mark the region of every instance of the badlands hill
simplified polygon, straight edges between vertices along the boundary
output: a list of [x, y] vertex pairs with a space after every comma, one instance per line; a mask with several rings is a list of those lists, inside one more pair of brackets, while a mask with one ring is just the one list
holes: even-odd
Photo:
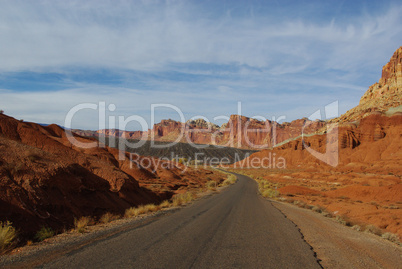
[[[222, 176], [202, 169], [194, 170], [169, 161], [157, 166], [157, 160], [153, 158], [141, 157], [130, 163], [128, 153], [123, 153], [127, 158], [120, 160], [118, 150], [107, 147], [97, 147], [86, 149], [78, 148], [71, 144], [67, 138], [64, 130], [57, 125], [43, 126], [33, 123], [19, 121], [4, 114], [0, 114], [0, 221], [11, 221], [18, 230], [23, 238], [31, 238], [43, 226], [50, 227], [56, 231], [71, 227], [75, 218], [86, 216], [98, 217], [107, 212], [118, 214], [123, 214], [126, 208], [142, 204], [157, 203], [172, 196], [176, 193], [203, 187], [208, 180], [222, 181]], [[77, 140], [83, 143], [95, 142], [97, 140], [75, 136]]]

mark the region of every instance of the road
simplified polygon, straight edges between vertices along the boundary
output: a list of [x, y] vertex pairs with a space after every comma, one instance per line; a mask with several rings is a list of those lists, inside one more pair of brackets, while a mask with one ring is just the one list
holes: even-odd
[[218, 194], [198, 200], [191, 205], [164, 216], [155, 217], [143, 225], [90, 243], [72, 251], [63, 254], [38, 267], [44, 268], [321, 268], [311, 248], [303, 239], [297, 227], [269, 202], [257, 194], [257, 185], [252, 179], [238, 174], [238, 182]]

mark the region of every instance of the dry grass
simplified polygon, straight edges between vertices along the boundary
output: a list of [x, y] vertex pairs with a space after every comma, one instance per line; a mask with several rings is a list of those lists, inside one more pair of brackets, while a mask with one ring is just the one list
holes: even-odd
[[132, 207], [126, 210], [125, 213], [125, 217], [130, 218], [130, 217], [134, 217], [145, 214], [151, 212], [155, 212], [161, 209], [163, 207], [158, 205], [152, 204], [148, 204], [146, 205], [141, 205], [137, 207]]
[[17, 236], [17, 233], [15, 229], [12, 225], [12, 223], [7, 221], [8, 222], [0, 222], [0, 254], [4, 253], [8, 248], [12, 246]]
[[195, 194], [190, 192], [185, 192], [187, 193], [177, 194], [174, 197], [173, 195], [172, 202], [173, 206], [178, 206], [186, 204], [192, 201], [196, 198], [196, 196]]
[[341, 224], [347, 226], [353, 226], [353, 224], [349, 218], [347, 216], [343, 215], [339, 215], [335, 217], [335, 220]]
[[155, 212], [161, 209], [161, 207], [157, 205], [153, 204], [147, 204], [149, 205], [145, 205], [145, 208], [147, 212]]
[[130, 218], [136, 216], [136, 209], [135, 207], [131, 207], [131, 208], [126, 209], [124, 217], [125, 216], [126, 218]]
[[74, 220], [75, 230], [76, 230], [80, 233], [84, 233], [88, 225], [92, 222], [92, 218], [87, 216], [83, 216], [83, 217]]
[[125, 212], [125, 217], [128, 218], [134, 217], [138, 216], [142, 214], [145, 214], [147, 211], [144, 206], [140, 206], [138, 207], [134, 207], [128, 208]]
[[258, 184], [258, 188], [261, 195], [266, 198], [277, 198], [279, 195], [279, 191], [276, 190], [277, 186], [273, 184], [266, 180], [262, 179], [257, 179]]
[[100, 223], [105, 223], [103, 224], [110, 223], [112, 221], [119, 219], [120, 217], [119, 215], [115, 215], [109, 212], [108, 212], [101, 216], [101, 218], [99, 220]]
[[382, 233], [382, 238], [383, 238], [390, 241], [395, 243], [400, 244], [400, 241], [398, 235], [391, 233], [387, 232], [383, 234]]
[[377, 227], [373, 225], [368, 225], [366, 226], [364, 231], [370, 233], [381, 236], [382, 235], [382, 231]]
[[169, 208], [171, 205], [170, 201], [168, 200], [164, 200], [159, 206], [162, 208]]
[[208, 181], [205, 185], [208, 189], [213, 190], [215, 190], [217, 186], [217, 182], [216, 182], [212, 180]]
[[229, 174], [227, 178], [222, 184], [222, 186], [227, 186], [233, 184], [237, 181], [237, 177], [235, 175], [231, 174]]

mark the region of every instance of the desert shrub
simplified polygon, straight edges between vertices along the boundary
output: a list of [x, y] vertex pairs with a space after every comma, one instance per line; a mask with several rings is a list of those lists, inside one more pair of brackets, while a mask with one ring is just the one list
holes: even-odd
[[143, 207], [145, 208], [147, 212], [154, 212], [159, 210], [160, 208], [160, 207], [154, 204], [148, 204]]
[[373, 225], [367, 225], [364, 231], [370, 233], [377, 235], [381, 235], [382, 233], [382, 231], [377, 227]]
[[266, 189], [261, 192], [263, 193], [261, 193], [263, 197], [268, 198], [276, 198], [279, 194], [279, 192], [275, 190], [271, 189]]
[[348, 217], [344, 216], [337, 215], [339, 216], [336, 216], [335, 220], [341, 224], [347, 226], [352, 226], [352, 222], [350, 221]]
[[212, 190], [216, 188], [217, 187], [217, 183], [215, 181], [211, 180], [207, 182], [206, 185], [207, 188]]
[[382, 233], [382, 238], [383, 238], [392, 242], [396, 243], [400, 243], [398, 235], [388, 232], [387, 232], [383, 234]]
[[226, 178], [222, 184], [222, 186], [227, 186], [233, 184], [237, 181], [237, 177], [235, 175], [231, 174], [229, 174], [227, 178], [227, 180]]
[[171, 204], [169, 200], [164, 200], [160, 205], [161, 208], [167, 208], [171, 206]]
[[84, 233], [86, 228], [90, 224], [92, 220], [91, 218], [87, 216], [83, 216], [83, 217], [74, 220], [75, 229], [80, 233]]
[[15, 229], [12, 225], [12, 223], [7, 221], [8, 222], [0, 222], [0, 254], [5, 252], [14, 242], [17, 236], [17, 233]]
[[331, 213], [326, 211], [327, 210], [322, 210], [321, 214], [325, 217], [329, 217], [328, 218], [332, 217], [332, 214]]
[[[137, 207], [133, 207], [129, 208], [125, 211], [125, 217], [130, 218], [130, 217], [134, 217], [145, 214], [149, 212], [154, 212], [159, 210], [163, 207], [153, 204], [149, 204], [145, 205], [141, 205]], [[166, 206], [166, 203], [165, 204]]]
[[279, 191], [276, 190], [277, 186], [278, 185], [275, 185], [266, 180], [262, 179], [261, 180], [257, 180], [258, 184], [258, 188], [261, 195], [266, 198], [275, 198], [279, 196]]
[[127, 218], [130, 218], [134, 216], [135, 216], [136, 208], [134, 207], [132, 207], [125, 210], [125, 215], [123, 215]]
[[352, 226], [352, 229], [357, 231], [361, 231], [362, 227], [361, 229], [361, 226], [357, 225], [353, 225], [355, 226]]
[[101, 218], [99, 220], [100, 222], [105, 224], [118, 219], [120, 217], [117, 215], [115, 215], [109, 212], [108, 212], [101, 216]]
[[172, 201], [173, 206], [178, 206], [183, 205], [192, 201], [196, 198], [196, 195], [190, 192], [185, 192], [187, 193], [175, 194], [177, 195], [173, 196]]
[[4, 110], [0, 110], [0, 114], [4, 114]]
[[125, 213], [125, 217], [131, 218], [129, 217], [134, 217], [147, 213], [148, 211], [145, 206], [142, 205], [138, 207], [132, 207], [126, 210]]
[[313, 206], [311, 210], [318, 213], [322, 213], [323, 209], [321, 207], [317, 206]]
[[50, 228], [48, 227], [44, 227], [44, 226], [36, 233], [35, 238], [39, 242], [51, 237], [54, 235], [54, 231]]

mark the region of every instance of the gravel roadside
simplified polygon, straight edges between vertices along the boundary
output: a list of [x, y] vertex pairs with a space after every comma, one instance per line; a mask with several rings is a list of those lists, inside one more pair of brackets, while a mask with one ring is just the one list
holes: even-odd
[[317, 255], [317, 258], [321, 260], [320, 263], [324, 268], [362, 268], [366, 269], [371, 268], [402, 268], [402, 247], [388, 241], [372, 234], [357, 231], [338, 223], [334, 220], [323, 216], [315, 212], [282, 202], [272, 201], [272, 204], [282, 212], [285, 216], [296, 224], [304, 236], [305, 241], [312, 246]]

